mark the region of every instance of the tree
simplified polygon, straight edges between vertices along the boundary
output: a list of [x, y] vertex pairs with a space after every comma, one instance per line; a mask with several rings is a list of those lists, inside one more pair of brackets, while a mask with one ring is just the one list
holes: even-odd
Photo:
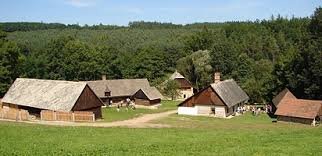
[[210, 58], [209, 51], [205, 50], [206, 51], [199, 51], [195, 52], [188, 56], [181, 58], [177, 63], [177, 69], [180, 73], [184, 74], [187, 79], [191, 82], [193, 83], [194, 87], [198, 90], [210, 84], [213, 80], [213, 76], [212, 76], [214, 72], [212, 67], [210, 64]]
[[165, 85], [162, 91], [164, 95], [168, 96], [166, 97], [171, 97], [172, 100], [176, 99], [179, 95], [180, 97], [179, 85], [177, 81], [173, 80], [168, 80], [165, 84]]
[[9, 87], [10, 85], [20, 74], [21, 55], [20, 50], [16, 43], [7, 40], [6, 38], [6, 34], [0, 31], [0, 97], [2, 97]]

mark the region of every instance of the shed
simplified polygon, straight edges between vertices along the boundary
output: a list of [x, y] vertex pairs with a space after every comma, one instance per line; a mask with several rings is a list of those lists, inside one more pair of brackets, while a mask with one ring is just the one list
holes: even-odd
[[315, 100], [295, 99], [284, 99], [283, 101], [279, 103], [277, 110], [275, 113], [276, 116], [278, 121], [295, 122], [307, 124], [311, 124], [315, 118], [315, 120], [320, 120], [322, 115], [322, 101]]
[[249, 100], [248, 96], [238, 85], [233, 79], [228, 79], [230, 80], [221, 81], [214, 83], [203, 89], [178, 105], [178, 114], [195, 115], [206, 115], [213, 114], [218, 117], [226, 117], [236, 112], [238, 106], [241, 106]]
[[135, 100], [135, 104], [139, 105], [143, 105], [148, 106], [160, 104], [161, 102], [162, 95], [161, 94], [157, 89], [158, 88], [152, 87], [148, 87], [150, 88], [142, 88], [137, 91], [131, 98]]
[[28, 110], [32, 114], [38, 114], [39, 116], [41, 110], [50, 110], [67, 112], [72, 111], [90, 111], [94, 113], [96, 118], [102, 118], [101, 110], [102, 102], [85, 82], [77, 82], [54, 80], [28, 79], [29, 78], [17, 78], [11, 86], [8, 91], [5, 95], [2, 100], [4, 106], [22, 109]]

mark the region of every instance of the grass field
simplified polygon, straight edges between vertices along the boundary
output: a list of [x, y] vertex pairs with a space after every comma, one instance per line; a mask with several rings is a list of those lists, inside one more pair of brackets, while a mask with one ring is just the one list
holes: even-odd
[[124, 108], [123, 106], [118, 113], [115, 107], [109, 108], [103, 108], [102, 111], [103, 119], [100, 121], [105, 122], [107, 122], [124, 120], [140, 116], [144, 114], [146, 114], [162, 112], [170, 110], [174, 110], [178, 108], [177, 107], [178, 102], [174, 101], [169, 101], [165, 100], [160, 103], [162, 104], [160, 108], [154, 110], [144, 109], [139, 109], [131, 110], [133, 109], [126, 110], [125, 106]]
[[0, 122], [0, 151], [1, 155], [161, 155], [231, 155], [322, 155], [322, 126], [318, 127], [312, 127], [307, 125], [280, 123], [272, 123], [270, 118], [265, 115], [254, 117], [248, 114], [230, 119], [222, 119], [202, 117], [196, 117], [172, 115], [159, 121], [153, 121], [157, 123], [165, 123], [174, 126], [174, 128], [152, 129], [109, 128], [73, 127], [68, 127], [46, 126], [18, 123]]

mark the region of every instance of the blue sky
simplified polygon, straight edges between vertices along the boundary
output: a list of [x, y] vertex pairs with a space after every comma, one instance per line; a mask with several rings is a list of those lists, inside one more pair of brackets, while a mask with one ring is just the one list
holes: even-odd
[[322, 6], [322, 0], [157, 0], [70, 0], [2, 0], [0, 7], [0, 22], [13, 22], [17, 21], [34, 22], [56, 22], [68, 24], [75, 24], [75, 23], [92, 25], [101, 23], [106, 24], [127, 25], [129, 21], [149, 21], [170, 22], [180, 24], [184, 24], [198, 22], [210, 22], [237, 21], [264, 19], [269, 19], [272, 14], [275, 15], [279, 14], [283, 16], [292, 17], [293, 15], [297, 17], [303, 17], [310, 16], [317, 6]]

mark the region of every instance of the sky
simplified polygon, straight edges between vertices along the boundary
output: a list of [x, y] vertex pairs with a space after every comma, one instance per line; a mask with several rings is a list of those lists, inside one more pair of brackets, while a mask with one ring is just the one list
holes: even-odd
[[312, 15], [316, 7], [322, 6], [322, 0], [1, 0], [0, 7], [0, 22], [36, 22], [74, 24], [78, 24], [82, 25], [86, 24], [90, 25], [97, 24], [126, 25], [131, 21], [148, 21], [169, 22], [177, 24], [184, 24], [200, 22], [211, 22], [240, 21], [261, 19], [268, 19], [273, 15], [281, 15], [285, 17], [306, 17]]

